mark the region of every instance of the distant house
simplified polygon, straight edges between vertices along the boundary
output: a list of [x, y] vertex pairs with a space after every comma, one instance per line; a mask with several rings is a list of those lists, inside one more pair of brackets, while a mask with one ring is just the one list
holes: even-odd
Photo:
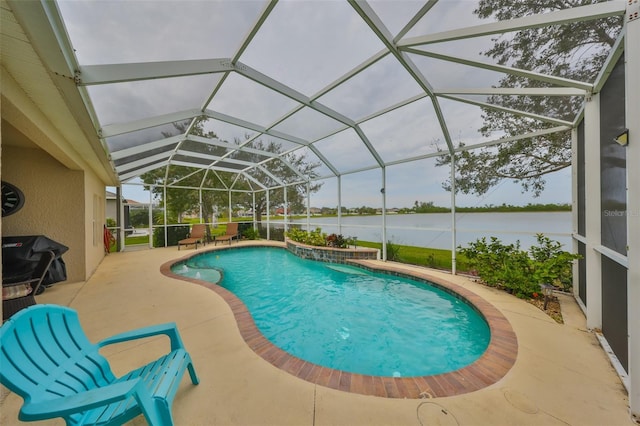
[[[107, 190], [105, 190], [105, 200], [106, 204], [105, 209], [105, 218], [110, 219], [117, 220], [117, 213], [118, 207], [117, 198], [117, 194]], [[125, 229], [131, 229], [132, 227], [130, 221], [130, 207], [137, 208], [142, 208], [148, 206], [148, 204], [138, 202], [134, 200], [129, 200], [122, 198], [122, 202], [124, 205], [124, 215], [123, 220]]]
[[[110, 219], [116, 220], [117, 216], [117, 194], [107, 190], [105, 192], [106, 207], [105, 205], [105, 217]], [[122, 203], [127, 201], [123, 198]]]

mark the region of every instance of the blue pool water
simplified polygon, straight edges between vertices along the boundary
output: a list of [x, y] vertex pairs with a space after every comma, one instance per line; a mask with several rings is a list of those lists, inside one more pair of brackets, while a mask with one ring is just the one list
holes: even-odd
[[272, 343], [291, 354], [312, 363], [349, 372], [380, 376], [425, 376], [452, 371], [473, 363], [487, 348], [491, 336], [486, 321], [467, 303], [433, 286], [392, 275], [373, 273], [357, 267], [301, 259], [281, 248], [254, 247], [205, 253], [173, 266], [174, 273], [216, 282], [231, 291], [245, 303], [259, 329]]

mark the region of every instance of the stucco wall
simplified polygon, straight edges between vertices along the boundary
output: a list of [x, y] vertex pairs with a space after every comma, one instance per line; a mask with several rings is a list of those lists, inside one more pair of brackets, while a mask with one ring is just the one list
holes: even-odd
[[[21, 148], [6, 145], [7, 140], [3, 140], [2, 155], [2, 179], [11, 183], [21, 189], [25, 197], [24, 208], [12, 215], [2, 219], [2, 236], [25, 235], [44, 235], [69, 247], [69, 251], [62, 256], [67, 268], [67, 282], [84, 281], [88, 273], [87, 262], [89, 255], [95, 263], [94, 255], [85, 253], [86, 216], [85, 187], [84, 172], [68, 169], [41, 149]], [[104, 185], [102, 192], [104, 198]]]

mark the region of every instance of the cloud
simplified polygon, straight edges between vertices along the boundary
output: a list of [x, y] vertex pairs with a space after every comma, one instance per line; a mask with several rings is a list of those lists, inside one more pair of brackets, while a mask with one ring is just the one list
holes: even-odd
[[383, 48], [382, 44], [372, 33], [347, 2], [337, 1], [280, 1], [277, 5], [252, 42], [242, 56], [241, 61], [282, 82], [308, 96], [315, 94], [319, 90]]
[[242, 39], [257, 18], [265, 2], [248, 0], [238, 1], [134, 1], [118, 0], [106, 1], [100, 0], [90, 1], [60, 0], [59, 5], [79, 60], [81, 64], [100, 64], [230, 57], [239, 46]]

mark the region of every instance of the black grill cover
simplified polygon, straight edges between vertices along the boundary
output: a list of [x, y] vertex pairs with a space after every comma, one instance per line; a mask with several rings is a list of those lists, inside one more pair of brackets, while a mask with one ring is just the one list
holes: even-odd
[[52, 251], [55, 253], [55, 257], [43, 281], [42, 285], [50, 285], [67, 279], [66, 266], [61, 256], [68, 250], [68, 247], [42, 235], [36, 236], [16, 236], [2, 237], [2, 250], [3, 282], [14, 282], [26, 280], [30, 278], [43, 252]]

